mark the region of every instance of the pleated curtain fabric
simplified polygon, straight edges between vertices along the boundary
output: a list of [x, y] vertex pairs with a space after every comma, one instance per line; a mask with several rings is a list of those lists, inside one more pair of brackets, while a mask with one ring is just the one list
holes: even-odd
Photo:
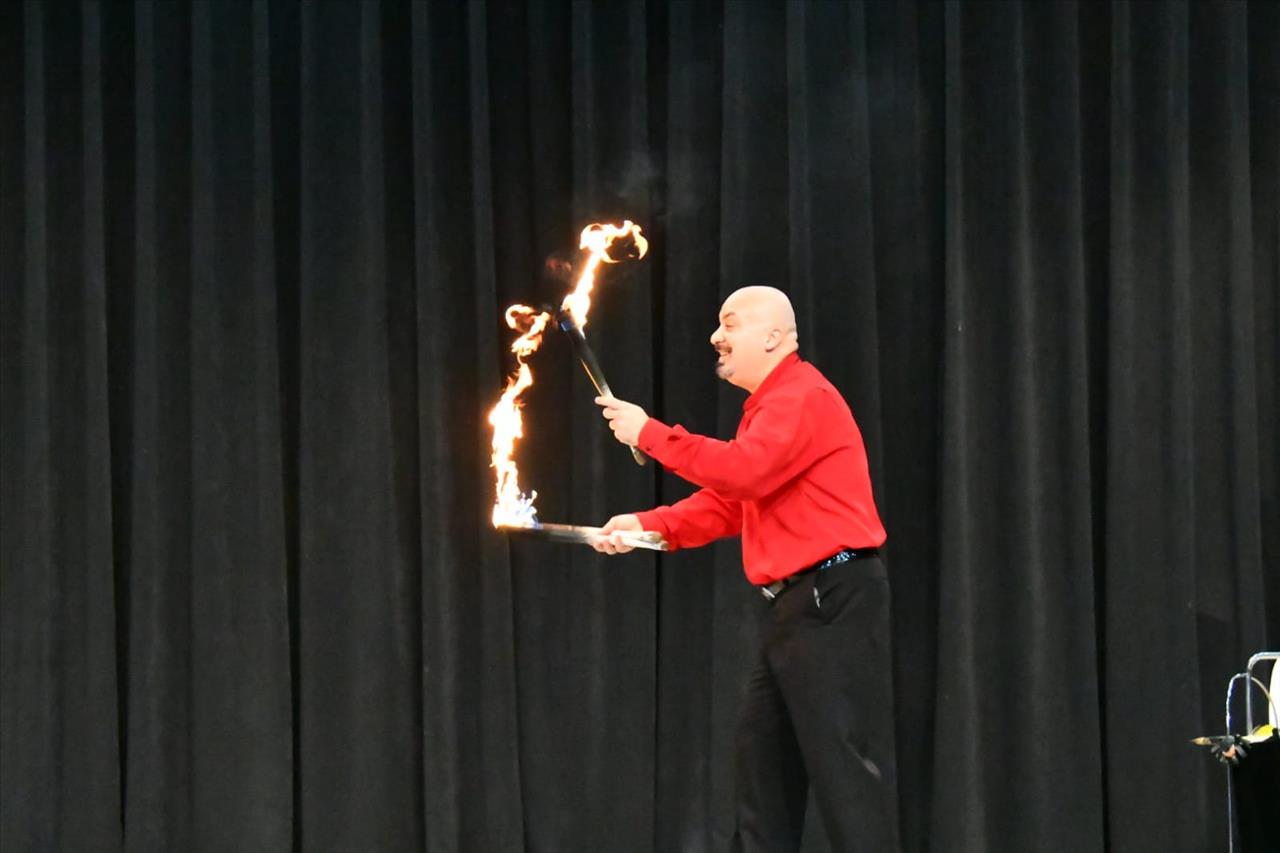
[[[512, 366], [504, 307], [558, 302], [584, 224], [628, 218], [643, 225], [652, 254], [602, 273], [588, 332], [616, 394], [693, 431], [730, 438], [744, 397], [715, 378], [708, 339], [722, 298], [742, 284], [776, 284], [796, 303], [802, 351], [845, 393], [867, 441], [893, 587], [901, 820], [908, 852], [1225, 850], [1226, 776], [1188, 737], [1221, 730], [1225, 683], [1253, 651], [1280, 644], [1280, 4], [1265, 2], [396, 2], [23, 2], [0, 11], [0, 849], [24, 851], [720, 851], [733, 833], [732, 733], [762, 601], [744, 580], [735, 540], [690, 552], [607, 559], [585, 548], [504, 539], [490, 528], [489, 410]], [[535, 358], [518, 460], [544, 520], [588, 524], [688, 495], [689, 484], [632, 462], [606, 431], [567, 343], [552, 335]], [[804, 849], [831, 849], [814, 821]]]

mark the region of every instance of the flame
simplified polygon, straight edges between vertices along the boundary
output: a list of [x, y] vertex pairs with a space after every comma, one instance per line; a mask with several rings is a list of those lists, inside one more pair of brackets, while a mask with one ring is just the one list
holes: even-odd
[[536, 490], [526, 494], [521, 491], [518, 480], [518, 469], [512, 457], [516, 441], [524, 436], [520, 397], [533, 383], [533, 374], [526, 361], [540, 346], [543, 334], [551, 318], [550, 314], [521, 305], [513, 305], [507, 309], [505, 317], [508, 327], [521, 333], [510, 347], [517, 360], [517, 372], [510, 377], [499, 401], [490, 412], [488, 419], [493, 428], [491, 466], [496, 470], [497, 494], [492, 517], [493, 526], [533, 526], [537, 523], [535, 506]]
[[[513, 457], [515, 443], [524, 436], [520, 397], [533, 383], [533, 374], [526, 361], [540, 348], [543, 335], [552, 318], [551, 314], [518, 304], [508, 307], [505, 316], [507, 326], [521, 334], [510, 347], [517, 360], [517, 371], [510, 377], [499, 401], [489, 413], [488, 419], [493, 429], [491, 464], [496, 474], [496, 501], [493, 508], [492, 521], [495, 527], [508, 526], [532, 527], [538, 525], [535, 505], [536, 491], [522, 492], [518, 480], [518, 469]], [[580, 328], [585, 328], [590, 307], [595, 275], [600, 263], [616, 263], [620, 260], [609, 256], [609, 250], [617, 240], [630, 236], [635, 246], [628, 258], [638, 259], [646, 254], [648, 245], [639, 227], [627, 219], [621, 226], [606, 224], [590, 224], [581, 233], [580, 248], [590, 253], [572, 292], [565, 297], [561, 308], [569, 313]]]
[[648, 243], [641, 233], [641, 227], [627, 220], [620, 226], [609, 224], [590, 224], [581, 233], [579, 248], [591, 252], [573, 290], [563, 301], [562, 308], [570, 313], [578, 327], [585, 330], [591, 303], [591, 297], [596, 271], [600, 263], [616, 263], [620, 260], [610, 257], [608, 250], [618, 239], [630, 236], [634, 242], [636, 254], [633, 259], [640, 259], [647, 253]]

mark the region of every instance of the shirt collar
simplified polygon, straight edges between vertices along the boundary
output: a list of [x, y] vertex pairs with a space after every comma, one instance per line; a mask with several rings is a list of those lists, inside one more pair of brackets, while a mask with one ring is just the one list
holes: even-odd
[[774, 367], [753, 393], [749, 395], [743, 404], [743, 412], [748, 411], [760, 402], [763, 396], [780, 383], [785, 375], [791, 372], [802, 362], [797, 352], [791, 352]]

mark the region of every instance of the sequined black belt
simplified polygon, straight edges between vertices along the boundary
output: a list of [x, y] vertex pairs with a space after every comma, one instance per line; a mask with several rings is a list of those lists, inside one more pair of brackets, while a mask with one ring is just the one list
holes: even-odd
[[761, 593], [767, 600], [772, 601], [778, 597], [786, 588], [808, 574], [826, 569], [839, 564], [853, 560], [865, 559], [878, 556], [879, 548], [867, 548], [865, 549], [844, 549], [821, 561], [774, 582], [758, 587]]

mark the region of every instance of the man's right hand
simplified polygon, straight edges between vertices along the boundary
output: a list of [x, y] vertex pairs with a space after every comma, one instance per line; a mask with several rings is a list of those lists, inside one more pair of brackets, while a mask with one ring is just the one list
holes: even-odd
[[626, 553], [633, 550], [634, 546], [622, 544], [614, 534], [621, 532], [644, 532], [638, 517], [634, 514], [623, 514], [611, 517], [601, 529], [601, 535], [592, 545], [599, 553], [614, 554]]

